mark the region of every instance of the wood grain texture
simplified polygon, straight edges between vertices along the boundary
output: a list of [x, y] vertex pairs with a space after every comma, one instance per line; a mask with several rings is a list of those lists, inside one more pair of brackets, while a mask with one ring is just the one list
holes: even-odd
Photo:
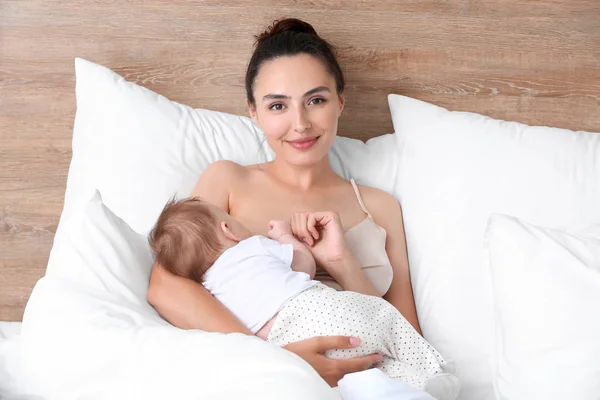
[[61, 211], [71, 151], [71, 141], [75, 104], [74, 57], [81, 57], [105, 65], [130, 80], [177, 101], [194, 106], [245, 115], [243, 76], [252, 47], [252, 37], [277, 17], [293, 16], [310, 21], [321, 35], [336, 45], [347, 80], [347, 105], [340, 121], [340, 135], [364, 139], [393, 131], [386, 98], [388, 93], [404, 94], [454, 110], [471, 111], [501, 119], [580, 130], [600, 132], [600, 2], [596, 0], [446, 0], [367, 0], [257, 1], [177, 0], [83, 1], [4, 0], [0, 2], [0, 320], [19, 320], [34, 283], [43, 275]]

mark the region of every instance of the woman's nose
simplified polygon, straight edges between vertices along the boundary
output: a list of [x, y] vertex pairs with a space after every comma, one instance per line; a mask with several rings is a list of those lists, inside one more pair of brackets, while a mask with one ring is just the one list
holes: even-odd
[[311, 124], [307, 117], [306, 112], [303, 108], [299, 108], [301, 109], [297, 109], [296, 113], [294, 126], [294, 130], [299, 133], [303, 133], [309, 129], [310, 129], [311, 125]]

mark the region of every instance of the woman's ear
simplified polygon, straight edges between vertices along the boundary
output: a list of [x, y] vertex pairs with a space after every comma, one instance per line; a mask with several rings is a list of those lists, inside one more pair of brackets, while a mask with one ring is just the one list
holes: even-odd
[[256, 108], [255, 106], [251, 104], [249, 100], [246, 100], [247, 106], [251, 117], [254, 121], [254, 122], [258, 123], [257, 118]]
[[339, 98], [340, 102], [340, 106], [339, 110], [338, 117], [340, 116], [344, 108], [345, 104], [345, 99], [344, 95], [340, 95]]
[[221, 229], [226, 238], [235, 242], [240, 242], [242, 239], [233, 232], [230, 227], [228, 223], [224, 221], [223, 220], [220, 224]]

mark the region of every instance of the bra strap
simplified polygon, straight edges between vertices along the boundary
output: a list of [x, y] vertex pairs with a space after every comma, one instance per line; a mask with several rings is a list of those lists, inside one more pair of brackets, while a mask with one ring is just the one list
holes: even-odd
[[357, 185], [354, 179], [352, 178], [351, 177], [350, 181], [352, 185], [358, 201], [363, 211], [370, 217], [371, 217], [371, 215], [369, 211], [367, 209], [363, 201], [361, 196]]

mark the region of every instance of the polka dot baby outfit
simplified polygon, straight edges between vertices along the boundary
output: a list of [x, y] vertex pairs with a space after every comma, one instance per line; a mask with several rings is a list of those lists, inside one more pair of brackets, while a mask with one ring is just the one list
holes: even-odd
[[391, 378], [398, 379], [420, 389], [425, 389], [428, 379], [445, 371], [447, 363], [443, 358], [412, 326], [395, 307], [381, 298], [348, 291], [338, 291], [320, 283], [301, 293], [287, 303], [277, 316], [267, 341], [280, 346], [316, 336], [344, 335], [360, 337], [361, 345], [355, 349], [337, 350], [330, 350], [325, 353], [330, 358], [345, 359], [377, 353], [383, 354], [383, 360], [375, 366]]

